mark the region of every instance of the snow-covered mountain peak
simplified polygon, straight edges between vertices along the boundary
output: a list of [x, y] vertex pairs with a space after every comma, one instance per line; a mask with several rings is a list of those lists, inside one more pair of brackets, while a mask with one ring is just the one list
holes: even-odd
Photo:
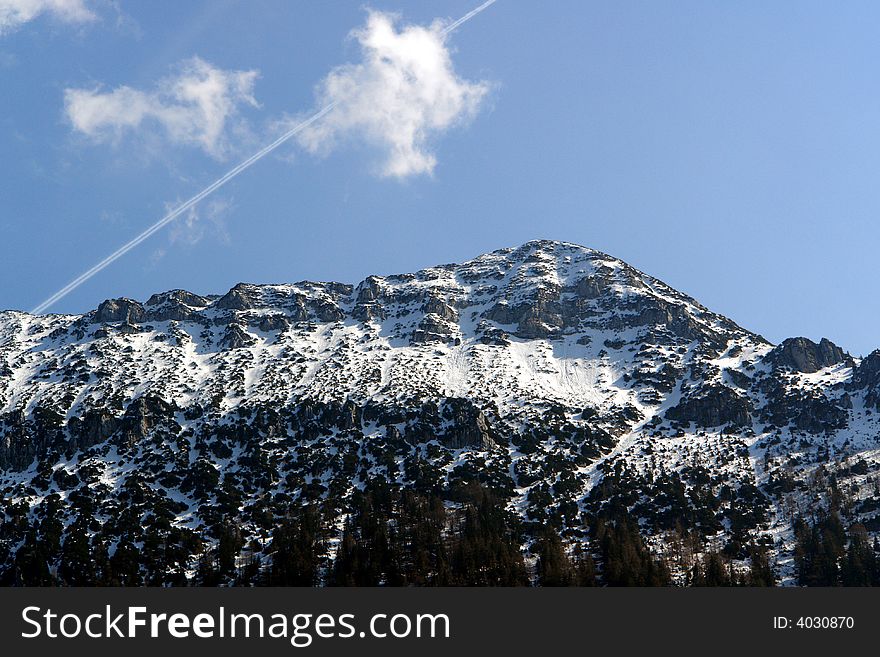
[[[216, 492], [187, 484], [187, 470], [196, 467], [209, 478], [224, 476], [261, 495], [298, 499], [317, 495], [344, 509], [353, 491], [377, 476], [404, 486], [456, 487], [465, 475], [491, 484], [524, 521], [559, 525], [576, 538], [586, 517], [620, 501], [652, 529], [662, 550], [662, 533], [682, 522], [707, 540], [733, 540], [734, 532], [749, 531], [754, 540], [781, 540], [775, 552], [784, 563], [791, 528], [788, 507], [808, 502], [791, 491], [832, 464], [855, 493], [854, 519], [871, 520], [869, 477], [880, 460], [880, 351], [858, 361], [829, 341], [792, 338], [776, 346], [660, 281], [607, 254], [570, 243], [538, 240], [484, 254], [461, 264], [440, 265], [405, 274], [370, 276], [359, 283], [316, 282], [264, 285], [239, 283], [223, 294], [203, 295], [178, 289], [152, 295], [148, 300], [109, 299], [84, 316], [0, 312], [0, 487], [5, 499], [38, 507], [54, 494], [65, 500], [75, 477], [110, 515], [120, 486], [137, 472], [143, 496], [173, 496], [180, 511], [170, 522], [191, 528], [210, 521]], [[259, 495], [236, 506], [246, 536], [260, 534]], [[671, 477], [699, 497], [666, 499], [653, 488]], [[692, 516], [695, 500], [708, 504], [706, 485], [722, 500]], [[738, 504], [755, 507], [747, 522], [736, 515]]]

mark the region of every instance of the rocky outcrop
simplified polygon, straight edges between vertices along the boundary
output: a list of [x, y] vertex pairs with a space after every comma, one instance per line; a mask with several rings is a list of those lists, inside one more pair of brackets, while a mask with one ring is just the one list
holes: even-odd
[[845, 394], [839, 399], [833, 399], [820, 390], [807, 391], [787, 386], [784, 382], [777, 380], [769, 380], [761, 387], [768, 401], [761, 410], [761, 420], [777, 428], [790, 425], [795, 429], [815, 434], [826, 433], [847, 427], [849, 409], [852, 405], [849, 395]]
[[153, 394], [146, 394], [131, 401], [119, 422], [116, 443], [120, 448], [132, 448], [152, 434], [161, 425], [170, 426], [174, 432], [179, 431], [180, 428], [174, 420], [176, 406]]
[[319, 300], [313, 304], [313, 311], [317, 320], [323, 322], [335, 322], [343, 320], [345, 317], [345, 313], [333, 302], [323, 300]]
[[130, 324], [136, 324], [145, 320], [145, 311], [143, 306], [138, 302], [127, 298], [107, 299], [99, 305], [92, 318], [94, 323], [107, 323], [122, 322]]
[[161, 322], [166, 321], [197, 321], [201, 319], [199, 311], [211, 304], [209, 299], [184, 290], [174, 290], [152, 295], [145, 304], [147, 321]]
[[147, 301], [145, 305], [149, 307], [159, 306], [170, 303], [177, 304], [181, 304], [195, 308], [204, 308], [210, 304], [210, 299], [182, 289], [177, 289], [161, 293], [153, 294]]
[[847, 415], [846, 407], [848, 399], [841, 404], [836, 403], [823, 395], [811, 395], [790, 402], [788, 406], [789, 413], [793, 416], [794, 428], [816, 434], [824, 432], [829, 433], [847, 426]]
[[379, 277], [371, 276], [366, 279], [358, 286], [356, 302], [352, 312], [354, 318], [365, 322], [373, 320], [381, 320], [385, 319], [386, 315], [384, 307], [381, 301], [382, 291]]
[[256, 307], [257, 303], [257, 293], [253, 286], [243, 283], [239, 283], [232, 288], [224, 295], [213, 303], [213, 307], [218, 309], [233, 310], [247, 310]]
[[0, 468], [15, 470], [23, 470], [52, 447], [62, 447], [66, 441], [63, 431], [63, 416], [54, 409], [40, 406], [34, 408], [29, 417], [19, 409], [0, 415]]
[[715, 427], [725, 425], [741, 427], [751, 423], [751, 406], [749, 400], [727, 386], [711, 386], [683, 399], [676, 405], [666, 411], [666, 417], [671, 420], [688, 423], [692, 422], [701, 427]]
[[435, 297], [429, 297], [421, 306], [420, 311], [426, 315], [431, 314], [441, 318], [450, 322], [458, 322], [458, 313], [453, 307], [443, 300]]
[[493, 448], [497, 446], [494, 440], [485, 414], [467, 399], [449, 399], [443, 404], [442, 417], [449, 425], [439, 438], [443, 445], [452, 449], [463, 449], [467, 448], [484, 450]]
[[274, 314], [261, 317], [257, 325], [259, 329], [265, 332], [276, 331], [283, 331], [289, 329], [290, 323], [286, 317], [282, 315]]
[[769, 353], [765, 359], [776, 367], [786, 367], [792, 370], [803, 373], [813, 373], [830, 366], [846, 362], [852, 363], [851, 358], [839, 347], [824, 337], [818, 344], [804, 337], [787, 338]]
[[867, 407], [880, 410], [880, 350], [875, 350], [862, 360], [858, 366], [854, 371], [851, 381], [847, 384], [847, 389], [851, 391], [864, 391], [865, 395], [865, 403]]
[[223, 336], [220, 342], [221, 349], [238, 349], [253, 346], [257, 342], [256, 338], [246, 332], [244, 328], [239, 325], [234, 323], [229, 323], [226, 328]]
[[601, 296], [609, 287], [608, 280], [606, 277], [594, 276], [588, 276], [579, 280], [575, 286], [573, 291], [579, 297], [586, 299], [595, 299]]
[[880, 386], [880, 349], [872, 352], [862, 360], [854, 370], [850, 386], [853, 390], [869, 388]]
[[[261, 330], [283, 330], [292, 323], [312, 321], [327, 322], [343, 320], [345, 315], [339, 305], [339, 299], [351, 295], [352, 287], [344, 284], [303, 282], [299, 285], [308, 290], [314, 290], [314, 295], [310, 296], [288, 286], [261, 286], [239, 283], [222, 296], [205, 297], [183, 290], [173, 290], [152, 295], [144, 305], [127, 298], [105, 300], [89, 317], [91, 323], [116, 323], [139, 325], [148, 322], [194, 322], [206, 325], [224, 325], [230, 322], [250, 321], [246, 316], [243, 321], [241, 316], [260, 308], [269, 308], [283, 312], [270, 314], [264, 323], [262, 315], [253, 325], [270, 326]], [[384, 317], [383, 304], [376, 302], [369, 313]], [[211, 310], [232, 311], [223, 313], [210, 313]]]
[[440, 342], [443, 343], [448, 342], [454, 338], [455, 325], [437, 315], [430, 314], [423, 317], [411, 338], [411, 344], [424, 344]]
[[100, 443], [111, 437], [119, 427], [119, 419], [108, 410], [99, 408], [86, 411], [82, 416], [71, 418], [68, 422], [68, 430], [70, 434], [70, 446], [77, 450], [83, 450]]
[[494, 305], [484, 316], [488, 319], [502, 325], [516, 325], [516, 329], [512, 334], [525, 339], [533, 339], [537, 338], [550, 339], [557, 337], [564, 325], [562, 306], [559, 301], [559, 290], [551, 288], [542, 288], [535, 291], [530, 299], [511, 306], [504, 298]]

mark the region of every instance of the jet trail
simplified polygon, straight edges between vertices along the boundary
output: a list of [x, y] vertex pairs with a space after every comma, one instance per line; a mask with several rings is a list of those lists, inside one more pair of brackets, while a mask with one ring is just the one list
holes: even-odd
[[[136, 247], [186, 211], [270, 153], [301, 131], [322, 118], [336, 106], [337, 101], [324, 107], [280, 136], [274, 141], [242, 162], [194, 196], [173, 210], [141, 233], [62, 288], [31, 310], [31, 314], [41, 314], [58, 301], [99, 273], [104, 269]], [[450, 33], [497, 1], [489, 0], [442, 29], [443, 36]]]
[[483, 4], [472, 10], [457, 20], [452, 23], [442, 30], [442, 34], [447, 34], [453, 31], [463, 24], [483, 11], [496, 2], [498, 0], [487, 0]]
[[40, 314], [52, 305], [147, 239], [166, 225], [210, 194], [248, 168], [301, 131], [324, 116], [337, 104], [331, 103], [320, 110], [235, 167], [220, 178], [165, 216], [137, 236], [65, 286], [32, 310], [30, 314]]

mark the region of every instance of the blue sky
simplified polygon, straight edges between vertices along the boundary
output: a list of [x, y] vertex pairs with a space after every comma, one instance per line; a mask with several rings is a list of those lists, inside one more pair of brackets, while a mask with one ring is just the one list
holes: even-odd
[[[430, 172], [405, 165], [403, 175], [388, 175], [390, 153], [382, 141], [358, 139], [358, 124], [308, 142], [294, 140], [255, 165], [188, 214], [64, 298], [52, 310], [82, 312], [115, 295], [145, 299], [153, 292], [180, 287], [203, 293], [221, 293], [237, 282], [285, 282], [305, 279], [359, 281], [367, 274], [409, 271], [541, 237], [571, 241], [608, 252], [661, 279], [773, 341], [792, 335], [827, 336], [858, 355], [880, 346], [876, 264], [880, 209], [880, 42], [876, 35], [880, 7], [870, 2], [613, 2], [501, 0], [448, 37], [444, 45], [455, 77], [453, 89], [473, 101], [431, 132], [420, 153], [435, 159]], [[400, 14], [396, 29], [459, 17], [478, 3], [473, 0], [295, 2], [291, 0], [120, 2], [72, 0], [73, 13], [39, 12], [41, 0], [0, 0], [0, 308], [30, 309], [320, 104], [315, 88], [337, 67], [361, 62], [365, 54], [351, 31], [365, 28], [369, 9]], [[168, 93], [179, 80], [197, 79], [207, 70], [233, 89], [220, 131], [208, 133]], [[119, 88], [144, 103], [142, 119], [130, 127], [93, 112], [71, 115], [70, 90], [104, 101]]]

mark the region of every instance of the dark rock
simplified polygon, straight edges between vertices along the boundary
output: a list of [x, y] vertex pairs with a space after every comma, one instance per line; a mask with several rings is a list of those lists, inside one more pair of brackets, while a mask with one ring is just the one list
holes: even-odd
[[502, 300], [494, 305], [485, 315], [486, 318], [503, 325], [511, 325], [517, 323], [519, 319], [519, 314], [511, 308], [506, 301]]
[[430, 297], [422, 306], [420, 310], [427, 315], [432, 314], [451, 322], [458, 322], [458, 315], [457, 311], [441, 299]]
[[138, 302], [129, 298], [107, 299], [99, 305], [93, 316], [93, 322], [98, 323], [102, 323], [123, 322], [131, 324], [136, 324], [145, 320], [145, 312], [143, 306]]
[[659, 393], [667, 393], [673, 390], [677, 381], [682, 376], [682, 371], [669, 363], [664, 363], [658, 371], [639, 369], [634, 372], [632, 376], [633, 380], [644, 386], [648, 386]]
[[744, 390], [748, 390], [752, 384], [752, 380], [749, 376], [738, 370], [730, 369], [729, 368], [724, 370], [724, 371], [733, 383], [739, 388]]
[[370, 276], [361, 283], [357, 289], [357, 295], [355, 305], [351, 313], [353, 318], [365, 322], [373, 320], [384, 320], [386, 317], [385, 309], [381, 301], [382, 293], [382, 289], [379, 282], [381, 280], [375, 276]]
[[341, 419], [339, 423], [342, 429], [349, 430], [361, 427], [361, 408], [348, 398], [343, 405], [340, 413]]
[[872, 352], [861, 361], [858, 367], [854, 370], [851, 382], [852, 389], [862, 389], [872, 387], [880, 386], [880, 349]]
[[402, 446], [403, 438], [398, 428], [395, 425], [391, 424], [385, 426], [385, 438], [387, 443], [395, 447], [399, 447]]
[[435, 315], [426, 315], [420, 322], [417, 329], [413, 333], [410, 344], [445, 343], [451, 341], [453, 337], [453, 329], [448, 322]]
[[285, 435], [287, 422], [284, 416], [277, 409], [260, 405], [256, 407], [253, 418], [251, 422], [251, 428], [263, 435], [269, 438], [273, 438]]
[[197, 308], [202, 308], [206, 307], [211, 303], [208, 298], [181, 289], [177, 289], [162, 293], [158, 293], [151, 296], [147, 301], [145, 305], [148, 307], [166, 304], [172, 304], [176, 305], [180, 304]]
[[254, 345], [257, 341], [254, 337], [249, 334], [239, 325], [234, 323], [228, 324], [223, 337], [220, 342], [221, 349], [235, 349], [248, 347]]
[[286, 307], [286, 318], [293, 322], [304, 322], [309, 320], [309, 313], [306, 304], [306, 299], [300, 295], [296, 295], [292, 304]]
[[68, 422], [68, 428], [71, 438], [71, 443], [74, 448], [82, 450], [105, 441], [113, 435], [119, 426], [119, 419], [105, 409], [90, 409], [80, 417], [73, 417]]
[[265, 332], [278, 331], [286, 331], [289, 327], [289, 321], [283, 315], [266, 315], [261, 318], [258, 324], [259, 329]]
[[588, 299], [594, 299], [600, 297], [608, 287], [608, 282], [605, 278], [597, 276], [589, 276], [579, 280], [575, 286], [575, 293], [580, 297]]
[[561, 330], [565, 325], [561, 303], [559, 301], [559, 290], [552, 288], [540, 288], [533, 293], [532, 298], [513, 306], [502, 300], [497, 303], [484, 314], [486, 318], [503, 325], [518, 325], [514, 335], [526, 339], [533, 339], [538, 338], [551, 339], [559, 336]]
[[715, 427], [729, 424], [738, 427], [742, 427], [751, 423], [751, 406], [748, 399], [740, 395], [732, 389], [725, 386], [712, 386], [699, 391], [696, 395], [685, 397], [675, 406], [666, 410], [666, 417], [671, 420], [683, 422], [692, 422], [701, 427]]
[[798, 429], [814, 433], [828, 432], [847, 427], [847, 415], [846, 411], [823, 395], [818, 396], [808, 396], [789, 405], [789, 409], [793, 409], [797, 411], [794, 415], [794, 426]]
[[838, 402], [828, 398], [825, 394], [819, 391], [806, 392], [799, 389], [789, 389], [783, 382], [771, 380], [762, 387], [768, 401], [761, 411], [762, 420], [776, 427], [781, 427], [791, 423], [795, 428], [812, 433], [822, 433], [846, 427], [848, 414], [845, 408], [851, 404], [848, 394]]
[[0, 415], [0, 468], [8, 468], [12, 470], [22, 470], [27, 468], [35, 458], [42, 457], [51, 446], [63, 447], [66, 441], [63, 429], [63, 415], [52, 408], [39, 406], [33, 409], [29, 419], [22, 410], [14, 410]]
[[387, 317], [382, 301], [382, 290], [379, 277], [374, 276], [370, 276], [361, 283], [357, 289], [357, 295], [355, 305], [351, 313], [353, 318], [365, 322], [373, 320], [383, 320]]
[[165, 401], [160, 397], [148, 393], [132, 401], [126, 410], [118, 425], [118, 445], [130, 448], [149, 436], [152, 430], [161, 424], [170, 422], [176, 425], [173, 419], [176, 410], [176, 406]]
[[504, 331], [492, 325], [491, 323], [483, 321], [478, 324], [476, 331], [482, 344], [502, 346], [506, 346], [510, 344], [509, 335]]
[[795, 371], [806, 373], [813, 373], [830, 366], [845, 362], [851, 362], [851, 358], [839, 347], [824, 337], [818, 344], [804, 337], [788, 338], [766, 355], [766, 360], [778, 367], [787, 367]]
[[851, 391], [865, 390], [865, 398], [865, 405], [880, 410], [880, 350], [875, 350], [862, 360], [858, 367], [854, 371], [851, 381], [847, 384], [847, 389]]
[[378, 301], [381, 296], [380, 278], [375, 276], [370, 276], [363, 281], [357, 288], [357, 294], [356, 303], [358, 304]]
[[465, 399], [451, 398], [444, 403], [442, 418], [451, 423], [439, 439], [443, 445], [452, 449], [474, 448], [484, 450], [498, 446], [492, 437], [488, 421], [484, 413], [471, 402]]
[[338, 306], [331, 302], [322, 300], [315, 303], [313, 309], [314, 312], [317, 319], [322, 322], [328, 322], [341, 321], [346, 316]]
[[242, 283], [239, 283], [228, 291], [224, 296], [214, 302], [213, 307], [220, 309], [237, 310], [245, 310], [253, 308], [257, 306], [258, 296], [254, 286]]

